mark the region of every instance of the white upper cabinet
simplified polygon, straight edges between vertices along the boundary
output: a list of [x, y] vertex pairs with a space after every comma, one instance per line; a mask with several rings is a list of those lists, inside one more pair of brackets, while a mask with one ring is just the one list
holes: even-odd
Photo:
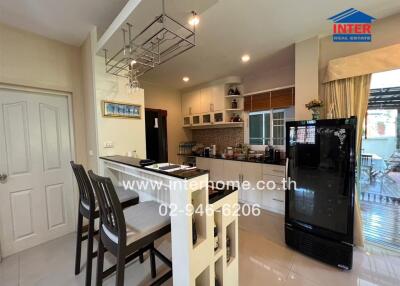
[[224, 85], [223, 84], [219, 85], [215, 85], [191, 91], [186, 93], [182, 95], [182, 115], [185, 116], [196, 114], [206, 113], [219, 112], [224, 110]]
[[186, 93], [182, 95], [182, 115], [184, 116], [201, 113], [200, 108], [201, 95], [201, 91], [199, 90], [195, 90]]
[[224, 85], [216, 85], [210, 87], [210, 92], [213, 110], [213, 112], [223, 111], [225, 107], [224, 106], [225, 99], [224, 94], [224, 89], [225, 91]]
[[182, 94], [181, 98], [182, 102], [182, 114], [183, 116], [187, 116], [190, 115], [190, 93], [185, 93], [187, 94]]
[[208, 113], [212, 111], [212, 100], [211, 87], [207, 87], [202, 89], [201, 90], [201, 97], [200, 112], [203, 113]]
[[190, 105], [192, 114], [198, 114], [202, 113], [201, 108], [201, 96], [202, 92], [201, 89], [199, 90], [195, 90], [191, 92], [191, 96]]

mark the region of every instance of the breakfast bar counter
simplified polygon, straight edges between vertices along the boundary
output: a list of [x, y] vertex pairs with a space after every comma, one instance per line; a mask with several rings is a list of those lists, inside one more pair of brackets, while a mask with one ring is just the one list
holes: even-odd
[[[114, 184], [136, 191], [139, 195], [140, 202], [152, 200], [160, 203], [160, 212], [169, 212], [171, 220], [171, 243], [173, 274], [173, 284], [178, 286], [213, 285], [218, 281], [220, 285], [238, 285], [238, 219], [236, 209], [238, 205], [238, 192], [234, 191], [209, 204], [209, 171], [182, 166], [178, 169], [168, 171], [158, 169], [164, 164], [155, 164], [148, 166], [141, 166], [140, 159], [122, 156], [100, 157], [101, 164], [100, 171], [104, 176], [110, 177]], [[215, 249], [214, 238], [214, 223], [218, 232], [218, 247]], [[195, 240], [193, 233], [197, 234]]]

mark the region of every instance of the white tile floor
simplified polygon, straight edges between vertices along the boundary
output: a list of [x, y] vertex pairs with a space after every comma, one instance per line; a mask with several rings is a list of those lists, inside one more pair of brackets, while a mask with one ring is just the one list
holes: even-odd
[[[328, 286], [349, 286], [400, 285], [400, 256], [380, 249], [367, 246], [365, 250], [356, 249], [354, 256], [354, 267], [352, 271], [342, 271], [304, 256], [286, 247], [283, 240], [283, 217], [263, 212], [260, 217], [254, 217], [240, 218], [240, 231], [239, 236], [240, 246], [240, 285], [250, 286], [255, 285], [315, 286], [319, 285]], [[37, 286], [65, 286], [84, 285], [85, 271], [74, 277], [75, 236], [72, 234], [4, 259], [0, 266], [0, 286]], [[147, 258], [143, 265], [138, 262], [131, 263], [126, 270], [126, 285], [146, 285], [151, 281], [149, 273], [149, 262]], [[160, 242], [160, 248], [165, 253], [169, 253], [169, 239]], [[114, 278], [108, 278], [103, 285], [114, 285]], [[160, 274], [166, 270], [162, 265]], [[170, 280], [168, 285], [172, 285]]]

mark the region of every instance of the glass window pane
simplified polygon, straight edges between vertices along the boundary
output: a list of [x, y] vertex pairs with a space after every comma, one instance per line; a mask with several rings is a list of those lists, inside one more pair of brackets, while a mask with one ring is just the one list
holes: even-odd
[[274, 112], [273, 115], [273, 145], [284, 145], [285, 135], [285, 127], [284, 112], [282, 111], [278, 111], [280, 112]]
[[262, 136], [263, 138], [263, 115], [261, 114], [254, 114], [249, 116], [249, 139], [251, 145], [262, 145], [263, 143]]
[[270, 114], [269, 112], [264, 114], [264, 133], [265, 143], [266, 145], [270, 144], [269, 139], [270, 141], [271, 133], [271, 127], [270, 118]]
[[263, 145], [263, 140], [261, 138], [257, 139], [253, 138], [250, 138], [250, 145]]
[[273, 119], [283, 119], [284, 117], [284, 112], [274, 112], [273, 115]]

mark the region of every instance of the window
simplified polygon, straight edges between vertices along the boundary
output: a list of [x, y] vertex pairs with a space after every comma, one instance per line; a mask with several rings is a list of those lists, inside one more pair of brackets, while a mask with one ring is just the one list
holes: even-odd
[[253, 112], [249, 114], [249, 145], [285, 145], [285, 110], [268, 110], [270, 111]]
[[397, 109], [382, 109], [380, 110], [368, 110], [366, 120], [366, 138], [370, 139], [374, 139], [392, 137], [396, 137], [397, 119]]

